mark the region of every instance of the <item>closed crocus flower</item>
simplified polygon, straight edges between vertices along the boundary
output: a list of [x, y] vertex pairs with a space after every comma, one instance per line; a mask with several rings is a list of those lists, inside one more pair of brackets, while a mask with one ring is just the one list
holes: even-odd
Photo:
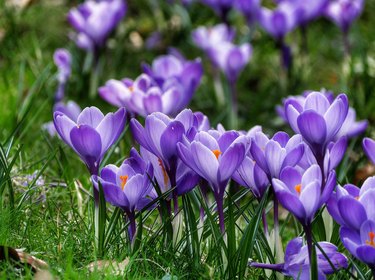
[[243, 14], [246, 18], [248, 22], [248, 23], [252, 23], [256, 20], [259, 13], [260, 5], [260, 0], [234, 0], [234, 4], [235, 8]]
[[233, 174], [232, 179], [242, 186], [249, 188], [255, 197], [259, 200], [261, 200], [270, 183], [267, 176], [261, 168], [248, 156], [246, 156], [243, 162]]
[[317, 0], [309, 2], [301, 0], [283, 0], [285, 1], [281, 1], [284, 5], [289, 6], [289, 9], [292, 10], [294, 9], [295, 17], [298, 25], [302, 26], [306, 26], [307, 23], [324, 14], [326, 8], [329, 2], [329, 0]]
[[326, 182], [322, 185], [322, 175], [320, 167], [315, 164], [310, 167], [302, 174], [295, 168], [291, 167], [287, 167], [280, 173], [280, 179], [273, 179], [272, 181], [275, 193], [277, 198], [283, 207], [293, 214], [300, 222], [304, 227], [309, 226], [317, 210], [328, 200], [332, 193], [336, 183], [336, 178], [334, 170], [329, 175]]
[[327, 16], [345, 33], [348, 32], [352, 23], [361, 13], [363, 9], [364, 5], [364, 0], [335, 0], [331, 1], [327, 7], [326, 12]]
[[296, 133], [300, 133], [313, 151], [320, 165], [321, 165], [327, 145], [332, 141], [334, 141], [337, 134], [340, 130], [347, 116], [349, 107], [347, 97], [344, 93], [337, 96], [331, 104], [329, 100], [322, 92], [312, 92], [307, 96], [303, 106], [298, 102], [290, 99], [285, 102], [285, 109], [286, 117], [290, 126]]
[[217, 67], [224, 73], [228, 80], [234, 83], [237, 79], [240, 73], [243, 69], [248, 63], [251, 58], [252, 54], [252, 49], [251, 45], [247, 43], [242, 45], [238, 46], [230, 42], [225, 42], [210, 48], [208, 51], [208, 55]]
[[124, 0], [110, 0], [98, 1], [88, 0], [88, 1], [71, 10], [68, 15], [68, 22], [77, 30], [76, 42], [78, 46], [87, 50], [93, 50], [103, 48], [107, 38], [124, 16], [126, 11], [126, 4]]
[[[303, 240], [301, 237], [297, 237], [289, 242], [286, 247], [285, 254], [284, 263], [278, 264], [266, 264], [253, 262], [249, 264], [252, 267], [267, 269], [270, 269], [281, 273], [294, 279], [305, 280], [310, 280], [310, 265], [307, 246], [303, 244]], [[328, 242], [318, 242], [319, 247], [316, 245], [316, 252], [318, 272], [318, 279], [326, 279], [326, 275], [333, 274], [338, 270], [343, 268], [347, 268], [348, 264], [348, 260], [343, 254], [339, 252], [336, 246]]]
[[[153, 169], [151, 164], [144, 163], [141, 166], [138, 162], [140, 158], [133, 159], [131, 158], [124, 161], [124, 163], [119, 167], [111, 164], [104, 167], [101, 171], [100, 176], [92, 175], [92, 180], [96, 188], [99, 188], [99, 182], [103, 189], [103, 191], [106, 201], [113, 205], [122, 209], [128, 216], [130, 223], [129, 232], [130, 240], [132, 241], [136, 231], [135, 216], [135, 211], [141, 211], [148, 204], [152, 201], [148, 196], [152, 188], [152, 184], [150, 180], [153, 176]], [[132, 151], [132, 153], [136, 153], [136, 151]]]
[[57, 49], [55, 52], [53, 57], [55, 65], [57, 66], [58, 70], [57, 78], [58, 82], [58, 88], [55, 94], [55, 102], [59, 102], [64, 98], [65, 92], [65, 86], [71, 74], [71, 66], [72, 60], [71, 55], [69, 51], [65, 49]]
[[281, 2], [275, 10], [271, 10], [267, 8], [262, 8], [259, 13], [259, 22], [263, 29], [273, 37], [278, 40], [282, 40], [286, 34], [290, 32], [296, 27], [297, 19], [295, 13], [295, 8], [289, 6], [282, 3]]
[[256, 163], [267, 175], [270, 181], [273, 178], [278, 178], [282, 169], [288, 166], [295, 166], [301, 159], [304, 153], [304, 144], [301, 135], [294, 135], [293, 137], [289, 138], [288, 134], [284, 132], [278, 132], [270, 139], [262, 132], [256, 132], [251, 142], [250, 153]]
[[217, 205], [217, 209], [219, 216], [220, 227], [222, 232], [224, 232], [223, 199], [225, 188], [234, 172], [235, 172], [244, 159], [248, 149], [249, 141], [248, 137], [242, 136], [237, 131], [228, 131], [221, 134], [212, 134], [219, 137], [216, 138], [210, 134], [210, 132], [201, 131], [195, 135], [195, 137], [192, 142], [186, 141], [177, 144], [179, 155], [182, 161], [204, 179], [207, 180], [214, 194]]
[[99, 170], [100, 163], [105, 153], [115, 142], [121, 134], [124, 128], [126, 119], [125, 116], [125, 109], [120, 109], [115, 113], [110, 113], [105, 116], [103, 114], [97, 107], [88, 107], [81, 112], [75, 121], [62, 112], [58, 111], [54, 112], [54, 122], [56, 130], [62, 139], [78, 154], [89, 170], [92, 175], [97, 175]]
[[369, 138], [366, 137], [363, 141], [362, 143], [363, 149], [368, 158], [372, 161], [373, 164], [375, 164], [375, 141], [373, 139]]
[[232, 42], [234, 38], [235, 34], [234, 29], [231, 28], [224, 24], [219, 24], [212, 27], [201, 26], [196, 29], [192, 32], [192, 39], [195, 45], [205, 51], [212, 47], [214, 47], [225, 42]]

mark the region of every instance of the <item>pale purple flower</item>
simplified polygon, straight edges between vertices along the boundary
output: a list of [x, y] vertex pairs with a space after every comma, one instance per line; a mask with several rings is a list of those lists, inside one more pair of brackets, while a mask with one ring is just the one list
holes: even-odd
[[332, 0], [326, 9], [326, 14], [344, 33], [348, 32], [352, 23], [362, 12], [364, 5], [365, 0]]
[[234, 4], [235, 8], [243, 14], [246, 18], [248, 22], [249, 23], [253, 23], [257, 18], [259, 14], [260, 7], [260, 0], [234, 0]]
[[103, 114], [97, 107], [87, 107], [79, 115], [76, 121], [73, 120], [63, 112], [58, 111], [54, 112], [54, 122], [56, 130], [65, 143], [66, 143], [78, 154], [89, 170], [92, 175], [97, 175], [99, 170], [99, 166], [103, 157], [106, 152], [117, 140], [121, 134], [124, 128], [126, 119], [125, 116], [125, 109], [120, 109], [115, 113], [110, 113], [105, 116]]
[[71, 74], [71, 69], [72, 59], [71, 55], [69, 51], [65, 49], [57, 49], [54, 53], [53, 57], [55, 65], [57, 66], [58, 70], [58, 79], [59, 83], [66, 83]]
[[87, 50], [94, 51], [103, 47], [109, 35], [113, 31], [124, 16], [126, 12], [126, 4], [124, 0], [108, 0], [98, 1], [89, 0], [75, 8], [71, 9], [68, 15], [68, 22], [76, 29], [77, 33], [75, 40], [79, 47]]
[[230, 10], [232, 9], [233, 5], [233, 0], [201, 0], [201, 2], [202, 2], [213, 9], [223, 20], [226, 20], [227, 15]]
[[192, 39], [195, 45], [205, 51], [213, 47], [217, 47], [220, 44], [227, 42], [233, 42], [235, 35], [235, 31], [231, 28], [224, 24], [219, 24], [212, 27], [201, 26], [196, 29], [192, 32]]
[[375, 141], [373, 139], [369, 138], [366, 137], [363, 141], [362, 143], [363, 149], [368, 158], [372, 161], [373, 164], [375, 164]]

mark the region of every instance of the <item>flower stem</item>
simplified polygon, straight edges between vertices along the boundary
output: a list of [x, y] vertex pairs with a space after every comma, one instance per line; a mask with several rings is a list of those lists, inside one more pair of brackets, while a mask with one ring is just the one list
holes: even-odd
[[128, 228], [129, 238], [132, 245], [134, 243], [134, 239], [136, 231], [136, 222], [134, 212], [130, 211], [127, 211], [126, 214], [129, 220], [129, 226]]
[[[220, 229], [222, 234], [225, 234], [225, 222], [224, 218], [223, 203], [223, 198], [221, 197], [222, 198], [216, 196], [217, 210], [219, 219], [219, 223]], [[220, 196], [219, 194], [218, 196]]]
[[316, 257], [316, 255], [314, 253], [313, 243], [312, 236], [312, 230], [311, 223], [308, 224], [304, 226], [305, 236], [307, 244], [309, 260], [310, 268], [310, 279], [315, 279], [317, 276], [317, 272], [316, 261], [314, 264], [312, 261], [314, 256], [315, 259]]
[[265, 211], [263, 208], [262, 215], [262, 219], [264, 232], [267, 237], [268, 235], [268, 225]]
[[236, 81], [234, 80], [229, 80], [229, 89], [231, 97], [231, 104], [230, 123], [230, 128], [233, 129], [237, 129], [238, 127], [238, 97], [236, 85]]

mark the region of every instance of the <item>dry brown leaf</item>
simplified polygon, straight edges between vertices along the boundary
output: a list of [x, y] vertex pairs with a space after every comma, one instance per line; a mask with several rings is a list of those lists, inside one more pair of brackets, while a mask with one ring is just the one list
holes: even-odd
[[27, 253], [23, 252], [23, 250], [17, 249], [16, 250], [21, 261], [23, 263], [30, 265], [35, 271], [46, 270], [48, 269], [48, 264], [42, 260], [39, 259]]
[[364, 181], [369, 177], [374, 175], [375, 173], [375, 167], [373, 164], [369, 163], [363, 167], [357, 170], [356, 171], [355, 176], [355, 180], [354, 184], [357, 184]]

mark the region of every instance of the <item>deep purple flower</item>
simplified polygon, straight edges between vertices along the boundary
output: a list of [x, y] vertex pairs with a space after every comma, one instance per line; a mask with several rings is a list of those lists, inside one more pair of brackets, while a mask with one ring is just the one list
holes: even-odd
[[103, 47], [107, 38], [124, 16], [126, 12], [126, 4], [124, 0], [108, 0], [98, 1], [88, 0], [86, 2], [71, 10], [68, 15], [68, 22], [76, 29], [77, 33], [75, 40], [79, 47], [91, 51]]
[[315, 164], [310, 167], [302, 174], [295, 168], [291, 167], [287, 167], [283, 169], [280, 175], [280, 179], [273, 179], [272, 182], [276, 196], [282, 206], [294, 215], [300, 222], [304, 226], [309, 226], [317, 211], [329, 198], [336, 184], [336, 175], [333, 170], [329, 175], [327, 181], [323, 186], [322, 183], [322, 173], [320, 167]]
[[[339, 140], [340, 138], [344, 136], [348, 138], [352, 138], [357, 136], [363, 133], [366, 129], [368, 124], [367, 120], [356, 121], [356, 113], [354, 108], [349, 107], [347, 115], [341, 127], [333, 139], [335, 141]], [[287, 122], [288, 120], [286, 114], [286, 103], [300, 104], [294, 107], [304, 108], [306, 100], [309, 95], [314, 93], [314, 91], [306, 91], [301, 95], [295, 96], [291, 96], [283, 100], [283, 106], [277, 107], [277, 112], [282, 119]], [[326, 97], [331, 105], [335, 99], [335, 98], [332, 92], [328, 91], [322, 91], [321, 93]]]
[[214, 65], [220, 69], [225, 75], [229, 81], [234, 82], [236, 81], [240, 73], [243, 69], [248, 63], [252, 56], [252, 48], [250, 44], [246, 43], [238, 46], [230, 42], [223, 42], [220, 44], [212, 47], [208, 50], [208, 54]]
[[[286, 276], [292, 277], [293, 279], [306, 280], [310, 279], [310, 268], [307, 245], [303, 245], [302, 237], [297, 237], [289, 242], [286, 247], [285, 254], [284, 263], [280, 264], [265, 264], [252, 262], [248, 265], [254, 267], [274, 270], [281, 273], [282, 273]], [[348, 267], [348, 260], [343, 254], [339, 252], [336, 246], [328, 242], [318, 242], [320, 248], [316, 245], [316, 250], [318, 273], [318, 280], [326, 279], [326, 275], [331, 274], [340, 269]], [[334, 265], [334, 268], [330, 265]]]
[[231, 177], [245, 158], [248, 149], [249, 139], [245, 136], [241, 136], [237, 131], [231, 131], [225, 132], [216, 138], [210, 134], [210, 132], [201, 131], [196, 134], [192, 142], [186, 141], [177, 144], [179, 155], [182, 161], [203, 178], [208, 181], [213, 192], [217, 203], [217, 209], [219, 216], [220, 227], [222, 232], [224, 232], [223, 200], [224, 192], [227, 185]]
[[152, 201], [148, 196], [153, 186], [150, 178], [153, 178], [153, 168], [151, 164], [140, 161], [141, 159], [135, 149], [132, 149], [130, 158], [125, 160], [120, 167], [111, 164], [104, 167], [101, 171], [100, 176], [92, 175], [92, 181], [97, 189], [101, 183], [106, 201], [113, 205], [122, 209], [127, 215], [130, 221], [130, 225], [129, 232], [132, 241], [136, 230], [135, 223], [135, 211], [141, 211], [148, 204]]
[[307, 96], [303, 106], [298, 102], [292, 99], [287, 100], [285, 103], [285, 109], [286, 117], [290, 126], [296, 133], [300, 133], [313, 151], [319, 163], [323, 160], [324, 155], [327, 145], [332, 141], [334, 141], [337, 134], [340, 130], [347, 116], [349, 106], [347, 96], [344, 94], [339, 94], [331, 104], [327, 97], [322, 92], [312, 92]]
[[99, 170], [100, 163], [105, 153], [114, 143], [120, 136], [124, 128], [126, 119], [125, 116], [125, 109], [120, 109], [115, 113], [110, 113], [105, 116], [103, 114], [97, 107], [87, 107], [79, 115], [76, 122], [62, 112], [58, 111], [54, 112], [54, 122], [56, 130], [62, 139], [78, 154], [89, 170], [92, 175], [97, 175]]
[[372, 161], [373, 164], [375, 164], [375, 141], [373, 139], [369, 138], [365, 137], [367, 138], [364, 138], [362, 143], [363, 149], [368, 158]]
[[224, 24], [219, 24], [212, 27], [201, 26], [196, 29], [192, 32], [192, 39], [195, 45], [202, 49], [202, 50], [206, 51], [213, 47], [217, 47], [220, 44], [227, 42], [232, 42], [235, 36], [235, 31], [231, 28]]
[[277, 132], [270, 140], [263, 132], [256, 132], [254, 137], [251, 142], [250, 152], [252, 157], [256, 163], [267, 175], [270, 181], [273, 178], [279, 178], [281, 170], [288, 166], [295, 166], [301, 159], [304, 153], [304, 144], [301, 135], [295, 135], [291, 138], [284, 132]]
[[332, 0], [325, 11], [327, 15], [344, 33], [348, 32], [352, 23], [361, 13], [363, 9], [364, 5], [364, 0]]
[[213, 9], [225, 22], [228, 13], [231, 9], [233, 6], [233, 0], [201, 0], [201, 2], [202, 2]]

